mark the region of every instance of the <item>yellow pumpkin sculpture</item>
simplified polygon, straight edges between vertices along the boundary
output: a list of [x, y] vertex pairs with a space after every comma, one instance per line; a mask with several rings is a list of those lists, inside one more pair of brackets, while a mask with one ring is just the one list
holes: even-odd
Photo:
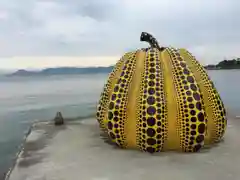
[[224, 135], [227, 123], [226, 112], [222, 101], [213, 83], [209, 78], [206, 71], [194, 57], [186, 49], [177, 49], [170, 47], [160, 47], [155, 39], [150, 34], [143, 32], [140, 39], [149, 43], [151, 47], [126, 53], [115, 66], [110, 74], [101, 96], [97, 109], [97, 117], [100, 127], [110, 140], [120, 147], [125, 148], [135, 148], [152, 153], [169, 150], [179, 150], [185, 152], [198, 152], [205, 144], [209, 145], [220, 141]]

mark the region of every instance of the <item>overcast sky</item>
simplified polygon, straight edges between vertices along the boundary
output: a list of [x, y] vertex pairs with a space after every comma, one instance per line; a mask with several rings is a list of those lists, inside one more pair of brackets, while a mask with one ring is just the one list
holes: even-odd
[[204, 64], [215, 63], [226, 58], [240, 57], [240, 0], [130, 0], [58, 0], [54, 1], [46, 0], [0, 0], [0, 59], [1, 63], [0, 68], [14, 68], [77, 65], [87, 66], [90, 65], [106, 65], [115, 63], [124, 52], [148, 45], [138, 40], [142, 31], [146, 31], [152, 33], [158, 40], [160, 44], [166, 46], [185, 47], [198, 57], [200, 62]]

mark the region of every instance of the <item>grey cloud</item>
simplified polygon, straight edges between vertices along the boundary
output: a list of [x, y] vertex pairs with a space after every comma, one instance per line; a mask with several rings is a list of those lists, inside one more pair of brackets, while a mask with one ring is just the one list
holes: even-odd
[[108, 21], [113, 16], [116, 11], [118, 7], [117, 5], [119, 4], [118, 1], [114, 0], [109, 1], [103, 0], [87, 0], [89, 1], [81, 0], [80, 1], [74, 0], [70, 0], [68, 1], [64, 0], [59, 1], [61, 2], [65, 5], [68, 6], [68, 10], [72, 12], [72, 13], [76, 13], [83, 16], [87, 16], [94, 19], [101, 21]]
[[240, 45], [240, 37], [239, 33], [240, 29], [239, 11], [240, 3], [238, 0], [225, 0], [219, 1], [196, 0], [194, 1], [182, 0], [180, 4], [177, 0], [156, 1], [152, 0], [147, 1], [131, 0], [87, 0], [63, 0], [53, 1], [47, 0], [43, 1], [29, 0], [14, 0], [10, 2], [0, 0], [0, 11], [4, 10], [9, 13], [9, 17], [5, 19], [0, 19], [0, 56], [6, 56], [29, 55], [62, 55], [66, 56], [105, 55], [118, 55], [130, 50], [140, 47], [145, 47], [148, 45], [139, 41], [139, 36], [142, 31], [147, 31], [154, 34], [162, 45], [169, 45], [188, 48], [198, 55], [210, 61], [214, 58], [220, 58], [233, 52], [235, 56], [240, 55], [238, 51], [230, 49], [237, 49]]

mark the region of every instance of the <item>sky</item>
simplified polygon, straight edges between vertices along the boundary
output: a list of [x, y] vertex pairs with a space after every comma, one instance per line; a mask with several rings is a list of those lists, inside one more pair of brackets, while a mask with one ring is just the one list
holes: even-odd
[[140, 42], [140, 35], [142, 31], [148, 32], [154, 35], [161, 46], [170, 46], [178, 48], [186, 48], [195, 55], [202, 64], [209, 64], [216, 63], [226, 58], [228, 59], [240, 57], [240, 13], [239, 9], [240, 5], [240, 0], [127, 0], [21, 0], [0, 0], [0, 69], [40, 68], [62, 66], [108, 66], [116, 63], [124, 53], [139, 48], [149, 46], [144, 42]]

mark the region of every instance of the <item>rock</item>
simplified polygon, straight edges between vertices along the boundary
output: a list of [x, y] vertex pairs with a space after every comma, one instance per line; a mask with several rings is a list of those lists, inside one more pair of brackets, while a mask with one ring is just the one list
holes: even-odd
[[54, 121], [55, 125], [63, 125], [64, 124], [64, 120], [62, 116], [61, 112], [57, 112], [56, 117], [55, 115]]

